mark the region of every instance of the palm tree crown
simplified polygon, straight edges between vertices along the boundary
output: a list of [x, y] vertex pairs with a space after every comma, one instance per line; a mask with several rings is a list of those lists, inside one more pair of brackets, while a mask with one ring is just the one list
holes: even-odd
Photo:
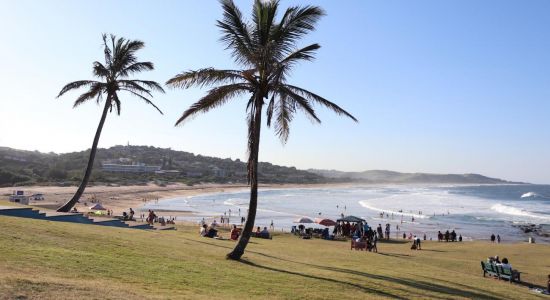
[[250, 112], [256, 109], [255, 98], [260, 97], [268, 101], [267, 112], [267, 125], [274, 124], [276, 133], [284, 143], [288, 140], [289, 126], [296, 111], [301, 110], [315, 122], [320, 123], [312, 105], [317, 104], [327, 107], [337, 113], [351, 118], [357, 121], [353, 116], [335, 104], [316, 94], [287, 83], [287, 77], [293, 67], [300, 61], [311, 61], [315, 52], [321, 45], [315, 44], [300, 48], [296, 44], [299, 39], [314, 29], [316, 23], [324, 14], [323, 10], [317, 6], [291, 7], [287, 9], [279, 22], [275, 22], [279, 1], [255, 1], [252, 12], [252, 22], [243, 21], [241, 13], [232, 0], [221, 0], [224, 12], [223, 19], [217, 22], [217, 26], [222, 29], [222, 40], [231, 51], [235, 62], [243, 66], [244, 70], [222, 70], [210, 68], [184, 72], [175, 76], [167, 82], [168, 86], [186, 88], [194, 86], [204, 87], [218, 85], [210, 90], [205, 96], [185, 111], [175, 124], [180, 124], [186, 119], [196, 114], [206, 112], [225, 103], [232, 98], [245, 94], [251, 94], [247, 107]]
[[105, 65], [97, 61], [93, 63], [93, 75], [103, 80], [102, 81], [82, 80], [69, 83], [62, 88], [57, 97], [59, 97], [71, 90], [83, 87], [89, 87], [88, 91], [78, 97], [75, 101], [73, 107], [76, 107], [92, 99], [96, 99], [97, 103], [100, 103], [105, 95], [111, 112], [114, 106], [120, 116], [121, 102], [118, 96], [118, 91], [126, 91], [133, 95], [138, 97], [156, 109], [162, 114], [162, 112], [148, 97], [152, 97], [151, 92], [154, 90], [164, 92], [163, 88], [157, 83], [153, 81], [130, 79], [127, 78], [133, 74], [154, 69], [153, 63], [149, 62], [141, 62], [137, 61], [136, 52], [144, 47], [144, 42], [137, 40], [127, 40], [123, 38], [117, 38], [113, 34], [108, 37], [105, 33], [103, 36], [105, 60]]

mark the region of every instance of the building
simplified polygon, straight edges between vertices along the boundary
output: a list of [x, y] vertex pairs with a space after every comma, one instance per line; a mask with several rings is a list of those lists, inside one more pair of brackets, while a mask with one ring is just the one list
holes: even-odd
[[122, 164], [106, 163], [102, 163], [102, 170], [108, 172], [112, 172], [135, 173], [153, 173], [161, 170], [161, 166], [147, 165], [143, 163], [137, 163], [129, 165], [130, 164]]
[[9, 201], [11, 202], [23, 204], [28, 205], [29, 203], [30, 197], [26, 196], [22, 190], [16, 190], [18, 191], [13, 191], [12, 195], [9, 197]]

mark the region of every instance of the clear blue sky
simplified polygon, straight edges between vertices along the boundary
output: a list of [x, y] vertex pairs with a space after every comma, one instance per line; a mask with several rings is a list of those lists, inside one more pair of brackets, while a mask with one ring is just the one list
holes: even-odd
[[[322, 5], [328, 14], [303, 44], [317, 42], [322, 45], [315, 62], [298, 65], [290, 81], [320, 94], [350, 111], [361, 121], [358, 125], [319, 108], [322, 125], [314, 125], [301, 115], [293, 122], [289, 141], [284, 147], [270, 130], [263, 129], [260, 160], [303, 168], [331, 168], [348, 171], [387, 169], [407, 172], [476, 173], [513, 180], [550, 184], [550, 1], [463, 1], [281, 1], [282, 8], [295, 4], [316, 3]], [[101, 111], [93, 102], [75, 109], [71, 107], [77, 93], [54, 99], [62, 86], [71, 81], [91, 78], [92, 61], [102, 59], [101, 33], [109, 33], [146, 42], [146, 48], [138, 54], [140, 59], [154, 61], [156, 71], [140, 74], [142, 78], [164, 82], [180, 71], [204, 67], [235, 68], [230, 56], [219, 41], [219, 30], [214, 26], [222, 11], [217, 1], [47, 1], [1, 0], [0, 25], [2, 36], [0, 51], [0, 88], [1, 92], [0, 145], [31, 150], [62, 152], [79, 151], [90, 147]], [[185, 90], [167, 90], [166, 95], [156, 95], [155, 102], [165, 113], [164, 117], [132, 96], [123, 96], [122, 116], [109, 115], [100, 142], [101, 148], [119, 144], [154, 145], [219, 157], [246, 158], [245, 100], [240, 99], [176, 128], [173, 123], [189, 105], [205, 93], [203, 89]], [[252, 0], [238, 2], [245, 15], [249, 15]]]

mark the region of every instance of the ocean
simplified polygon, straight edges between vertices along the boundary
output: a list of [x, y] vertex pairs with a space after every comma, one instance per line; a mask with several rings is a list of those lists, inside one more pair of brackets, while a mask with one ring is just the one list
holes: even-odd
[[[466, 240], [488, 240], [491, 234], [500, 235], [503, 242], [526, 241], [530, 235], [538, 242], [550, 243], [550, 238], [523, 232], [518, 226], [528, 224], [541, 225], [543, 229], [548, 230], [550, 222], [550, 185], [405, 185], [370, 186], [366, 185], [343, 188], [304, 188], [282, 189], [260, 189], [256, 225], [261, 226], [269, 226], [272, 222], [277, 230], [289, 231], [295, 219], [302, 217], [336, 219], [343, 215], [352, 215], [363, 218], [371, 225], [390, 224], [393, 237], [411, 233], [436, 239], [438, 231], [454, 230]], [[246, 217], [249, 197], [249, 190], [233, 192], [168, 199], [145, 205], [142, 209], [185, 211], [193, 211], [193, 217], [178, 217], [178, 219], [197, 222], [204, 218], [209, 221], [215, 218], [219, 222], [221, 216], [230, 217], [230, 223], [240, 224], [241, 215]], [[323, 227], [316, 224], [307, 224], [313, 227]], [[161, 213], [167, 217], [170, 213]]]

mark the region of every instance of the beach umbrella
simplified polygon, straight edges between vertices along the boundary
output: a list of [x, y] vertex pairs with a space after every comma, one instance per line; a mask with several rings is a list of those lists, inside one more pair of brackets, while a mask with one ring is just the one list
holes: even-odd
[[92, 210], [106, 210], [106, 208], [105, 208], [99, 203], [95, 204], [95, 205], [90, 207], [89, 209]]
[[337, 223], [333, 220], [329, 219], [317, 218], [315, 219], [315, 223], [325, 226], [329, 227], [330, 226], [335, 226]]
[[313, 223], [315, 222], [311, 219], [307, 217], [301, 217], [297, 219], [293, 222], [296, 223]]

